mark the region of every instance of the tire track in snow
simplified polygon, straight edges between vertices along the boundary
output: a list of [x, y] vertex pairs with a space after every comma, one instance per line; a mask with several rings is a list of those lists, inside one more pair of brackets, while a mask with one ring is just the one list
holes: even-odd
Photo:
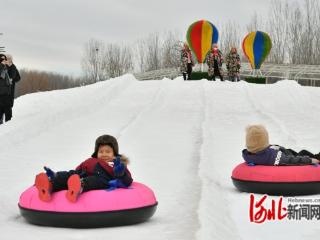
[[[182, 93], [185, 97], [190, 92], [192, 97], [196, 103], [200, 103], [200, 105], [196, 104], [197, 109], [202, 109], [197, 115], [197, 121], [193, 123], [192, 130], [192, 146], [191, 153], [189, 159], [191, 163], [186, 171], [189, 173], [188, 182], [183, 188], [184, 191], [179, 194], [181, 199], [185, 199], [187, 202], [182, 206], [186, 211], [183, 221], [183, 226], [172, 238], [178, 239], [191, 240], [197, 239], [197, 234], [200, 228], [200, 221], [198, 212], [201, 195], [201, 180], [199, 177], [199, 165], [201, 161], [201, 154], [200, 150], [203, 144], [203, 131], [202, 124], [204, 120], [204, 112], [203, 107], [205, 103], [205, 99], [203, 93], [203, 88], [202, 86], [204, 81], [199, 85], [200, 82], [183, 82], [183, 86], [194, 85], [194, 87], [190, 87], [190, 89], [182, 89]], [[196, 166], [191, 162], [198, 161]], [[188, 156], [185, 157], [188, 159]]]
[[[153, 186], [154, 191], [157, 192], [157, 188], [164, 189], [163, 185], [168, 183], [168, 190], [160, 192], [158, 196], [159, 204], [157, 215], [162, 224], [150, 226], [154, 231], [163, 233], [159, 239], [186, 239], [194, 240], [196, 232], [198, 228], [198, 219], [197, 211], [199, 199], [200, 183], [195, 168], [194, 161], [198, 162], [199, 156], [199, 128], [198, 113], [199, 105], [195, 106], [189, 103], [198, 102], [202, 95], [199, 87], [193, 88], [194, 84], [181, 81], [161, 80], [161, 87], [151, 103], [137, 116], [135, 116], [134, 122], [123, 129], [119, 136], [132, 145], [134, 140], [134, 146], [131, 146], [137, 154], [140, 150], [142, 142], [143, 152], [148, 151], [142, 155], [142, 164], [139, 168], [149, 169], [151, 175], [147, 181]], [[179, 136], [179, 133], [186, 130], [187, 136], [192, 135], [190, 138]], [[157, 153], [152, 153], [154, 143], [160, 147]], [[162, 158], [161, 150], [166, 149], [165, 159]], [[177, 152], [182, 152], [186, 155], [173, 155]], [[144, 159], [145, 156], [152, 156], [153, 159], [151, 164], [149, 157]], [[146, 139], [150, 139], [150, 145], [144, 143]], [[162, 219], [164, 213], [169, 211], [168, 215]], [[175, 178], [174, 182], [170, 182], [171, 177]], [[148, 174], [144, 173], [144, 177], [148, 179]], [[185, 146], [192, 147], [192, 149], [185, 149]], [[182, 185], [175, 182], [183, 181]], [[169, 146], [172, 142], [176, 146]], [[180, 123], [181, 119], [185, 123]], [[167, 155], [169, 151], [172, 155]], [[175, 169], [177, 163], [179, 167]], [[151, 179], [159, 179], [154, 181]], [[162, 230], [154, 230], [158, 228]], [[165, 210], [163, 206], [167, 207]]]
[[161, 95], [162, 95], [164, 91], [164, 87], [162, 83], [161, 85], [161, 82], [157, 82], [158, 86], [159, 84], [157, 91], [152, 98], [152, 100], [144, 107], [139, 110], [135, 115], [130, 118], [126, 125], [122, 127], [117, 135], [117, 139], [119, 139], [131, 128], [136, 124], [138, 124], [139, 119], [143, 117], [143, 115], [145, 115], [153, 108], [154, 104], [161, 99]]
[[280, 121], [269, 113], [267, 113], [264, 109], [261, 104], [258, 104], [254, 97], [251, 89], [247, 85], [245, 86], [246, 94], [249, 104], [250, 102], [255, 113], [262, 119], [262, 122], [266, 122], [268, 123], [266, 127], [268, 128], [277, 129], [284, 134], [287, 138], [287, 140], [293, 144], [296, 144], [296, 140], [287, 130], [282, 122]]
[[[9, 126], [13, 123], [9, 122], [10, 125], [4, 127], [0, 133], [2, 138], [11, 139], [15, 139], [14, 142], [6, 142], [1, 146], [5, 149], [9, 148], [13, 146], [17, 146], [24, 143], [26, 139], [31, 139], [37, 137], [43, 133], [48, 131], [52, 131], [52, 128], [56, 128], [66, 123], [67, 122], [71, 122], [82, 117], [86, 115], [92, 114], [98, 111], [103, 111], [103, 109], [89, 108], [88, 106], [92, 105], [92, 101], [85, 102], [84, 100], [84, 104], [80, 105], [85, 111], [74, 110], [75, 107], [79, 107], [79, 102], [75, 101], [73, 103], [78, 105], [67, 105], [62, 109], [56, 109], [56, 112], [54, 107], [55, 103], [52, 101], [47, 103], [52, 104], [52, 107], [44, 105], [44, 109], [39, 111], [44, 111], [45, 114], [40, 115], [35, 113], [34, 115], [28, 116], [29, 121], [25, 120], [20, 123], [16, 123], [19, 119], [15, 120], [14, 127]], [[113, 82], [110, 82], [108, 88], [104, 87], [99, 91], [103, 91], [101, 95], [97, 94], [97, 97], [93, 99], [95, 103], [107, 102], [109, 105], [115, 98], [120, 96], [119, 92], [131, 85], [129, 83], [123, 84], [123, 79], [122, 82], [117, 82], [117, 79], [113, 79]], [[60, 122], [61, 116], [67, 117], [65, 122]], [[36, 128], [32, 127], [28, 128], [27, 124], [31, 124], [39, 126]], [[65, 90], [61, 90], [53, 93], [60, 97], [61, 93], [60, 92]], [[66, 89], [66, 93], [70, 94], [73, 89]], [[84, 89], [84, 90], [89, 92], [93, 92], [92, 90]], [[46, 95], [44, 99], [50, 97], [50, 95]], [[48, 107], [51, 110], [48, 114]], [[83, 93], [78, 95], [83, 97]], [[32, 105], [28, 107], [32, 109]], [[23, 135], [19, 134], [23, 131]], [[10, 135], [10, 138], [6, 137]], [[49, 92], [48, 94], [53, 94]], [[126, 81], [129, 82], [133, 81]]]
[[[301, 137], [299, 133], [295, 134], [296, 129], [297, 125], [294, 125], [295, 129], [289, 128], [290, 122], [285, 121], [281, 119], [281, 115], [277, 117], [273, 112], [269, 110], [260, 103], [253, 100], [256, 99], [254, 90], [247, 85], [246, 90], [248, 100], [251, 104], [257, 114], [263, 122], [267, 122], [271, 129], [278, 133], [282, 133], [277, 135], [281, 136], [280, 141], [282, 143], [274, 142], [277, 144], [287, 145], [287, 147], [296, 148], [301, 148], [304, 144], [300, 144]], [[294, 89], [290, 87], [284, 91], [279, 85], [275, 90], [281, 91], [283, 101], [290, 101], [290, 105], [288, 105], [288, 109], [290, 109], [290, 112], [287, 112], [296, 120], [299, 116], [303, 122], [304, 115], [307, 111], [310, 119], [314, 110], [315, 106], [314, 104], [309, 104], [309, 101], [304, 101], [308, 98], [302, 86], [296, 86]], [[309, 127], [301, 124], [302, 129]], [[315, 123], [319, 121], [315, 116]], [[310, 106], [310, 110], [305, 109]], [[301, 96], [305, 96], [307, 98], [301, 97]], [[273, 98], [273, 95], [269, 96]], [[298, 94], [300, 97], [297, 97]], [[268, 101], [268, 99], [265, 100]]]
[[219, 170], [215, 161], [220, 161], [220, 159], [216, 159], [210, 154], [210, 150], [215, 146], [212, 146], [212, 139], [218, 138], [212, 130], [214, 123], [212, 116], [217, 116], [212, 111], [214, 110], [213, 106], [220, 103], [215, 99], [215, 102], [211, 101], [209, 90], [220, 90], [216, 87], [223, 83], [217, 82], [213, 83], [205, 81], [202, 86], [203, 88], [203, 109], [202, 134], [202, 142], [200, 152], [200, 158], [198, 174], [201, 182], [201, 190], [198, 211], [198, 218], [200, 223], [200, 227], [196, 234], [196, 240], [211, 239], [219, 239], [223, 240], [228, 239], [240, 239], [239, 235], [234, 227], [235, 225], [230, 215], [230, 211], [228, 207], [228, 198], [225, 192], [225, 187], [217, 177]]
[[[207, 81], [203, 81], [198, 83], [200, 86], [201, 91], [199, 95], [201, 104], [198, 109], [201, 109], [199, 120], [199, 124], [197, 124], [196, 132], [194, 135], [195, 142], [193, 151], [192, 158], [198, 159], [197, 170], [195, 178], [195, 182], [197, 182], [197, 185], [195, 185], [193, 191], [197, 194], [197, 198], [195, 202], [194, 209], [194, 216], [195, 222], [193, 225], [191, 236], [191, 239], [202, 239], [198, 237], [202, 227], [203, 221], [199, 213], [201, 208], [201, 200], [203, 192], [203, 180], [201, 176], [201, 165], [203, 161], [203, 150], [205, 126], [206, 115], [207, 105], [204, 86]], [[198, 190], [195, 189], [198, 187]]]
[[[308, 87], [302, 86], [297, 83], [292, 83], [292, 87], [287, 88], [286, 90], [288, 97], [292, 100], [293, 104], [291, 104], [290, 109], [292, 108], [292, 112], [290, 113], [294, 119], [302, 123], [307, 119], [308, 124], [299, 124], [298, 126], [295, 124], [291, 125], [294, 121], [281, 121], [285, 126], [290, 129], [291, 134], [296, 140], [296, 146], [288, 146], [295, 149], [306, 148], [311, 151], [319, 151], [317, 141], [315, 134], [311, 134], [311, 136], [307, 133], [313, 133], [315, 129], [320, 129], [320, 122], [318, 116], [319, 111], [320, 113], [320, 108], [319, 104], [314, 103], [319, 103], [320, 99], [318, 88], [314, 87]], [[274, 115], [274, 113], [271, 114]]]

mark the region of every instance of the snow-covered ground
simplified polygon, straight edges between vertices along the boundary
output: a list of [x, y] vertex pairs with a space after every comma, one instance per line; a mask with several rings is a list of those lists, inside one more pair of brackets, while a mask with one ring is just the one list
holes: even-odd
[[[265, 124], [269, 131], [271, 142], [299, 150], [305, 148], [314, 152], [320, 151], [320, 88], [302, 87], [293, 81], [282, 81], [272, 85], [256, 85], [243, 82], [233, 83], [229, 82], [183, 81], [181, 77], [174, 80], [164, 79], [160, 81], [136, 81], [132, 75], [127, 75], [81, 88], [31, 94], [18, 98], [15, 103], [13, 120], [0, 126], [0, 187], [1, 191], [0, 208], [1, 239], [45, 239], [49, 240], [66, 239], [115, 239], [120, 240], [163, 239], [224, 239], [315, 239], [319, 236], [320, 220], [285, 220], [268, 221], [262, 224], [249, 223], [249, 194], [236, 191], [230, 177], [233, 168], [242, 161], [241, 152], [244, 146], [244, 129], [248, 124], [257, 123]], [[103, 134], [111, 134], [119, 138], [120, 152], [129, 156], [131, 160], [129, 167], [135, 180], [151, 187], [154, 191], [159, 202], [158, 208], [154, 216], [147, 222], [136, 225], [112, 228], [92, 229], [66, 229], [34, 226], [29, 224], [20, 216], [17, 204], [21, 192], [33, 183], [35, 174], [41, 171], [44, 164], [55, 170], [71, 169], [91, 155], [96, 137]], [[320, 199], [320, 195], [314, 195], [307, 198]], [[268, 202], [272, 199], [278, 201], [278, 197], [269, 197]]]

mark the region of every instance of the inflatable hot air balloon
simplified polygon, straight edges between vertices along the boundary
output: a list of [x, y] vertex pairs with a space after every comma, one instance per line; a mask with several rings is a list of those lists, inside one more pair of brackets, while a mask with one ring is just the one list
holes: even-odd
[[261, 65], [264, 61], [268, 55], [272, 47], [272, 43], [270, 38], [268, 34], [264, 32], [259, 31], [255, 31], [248, 34], [244, 39], [242, 44], [243, 52], [250, 62], [252, 69], [260, 69]]
[[199, 63], [203, 63], [208, 52], [211, 48], [212, 44], [217, 43], [218, 41], [218, 31], [216, 27], [211, 23], [208, 21], [204, 20], [200, 20], [200, 21], [195, 22], [189, 26], [187, 33], [187, 41], [190, 48], [192, 50], [196, 57]]

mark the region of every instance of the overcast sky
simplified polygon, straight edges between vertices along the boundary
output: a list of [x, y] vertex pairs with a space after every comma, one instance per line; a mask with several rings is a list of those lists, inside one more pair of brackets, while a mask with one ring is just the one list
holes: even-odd
[[167, 30], [180, 31], [184, 36], [189, 25], [195, 21], [205, 19], [216, 25], [232, 20], [244, 27], [248, 24], [255, 11], [264, 18], [267, 14], [270, 0], [180, 0], [70, 0], [53, 0], [49, 1], [43, 0], [2, 0], [0, 30], [3, 34], [0, 38], [0, 46], [5, 46], [7, 52], [13, 55], [14, 61], [18, 68], [25, 68], [52, 71], [78, 76], [82, 74], [80, 63], [85, 43], [92, 38], [108, 43], [131, 43], [140, 38], [147, 37], [149, 33], [162, 32]]

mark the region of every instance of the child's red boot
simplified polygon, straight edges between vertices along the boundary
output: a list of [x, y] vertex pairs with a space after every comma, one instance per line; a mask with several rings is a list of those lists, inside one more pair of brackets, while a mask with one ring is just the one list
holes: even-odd
[[76, 202], [78, 197], [80, 194], [82, 190], [81, 184], [81, 180], [79, 176], [80, 175], [74, 174], [73, 175], [69, 177], [68, 182], [68, 189], [66, 195], [67, 199], [71, 202]]
[[49, 202], [51, 199], [52, 184], [49, 179], [46, 173], [41, 173], [37, 175], [35, 179], [35, 185], [38, 190], [38, 195], [41, 200], [47, 202]]

